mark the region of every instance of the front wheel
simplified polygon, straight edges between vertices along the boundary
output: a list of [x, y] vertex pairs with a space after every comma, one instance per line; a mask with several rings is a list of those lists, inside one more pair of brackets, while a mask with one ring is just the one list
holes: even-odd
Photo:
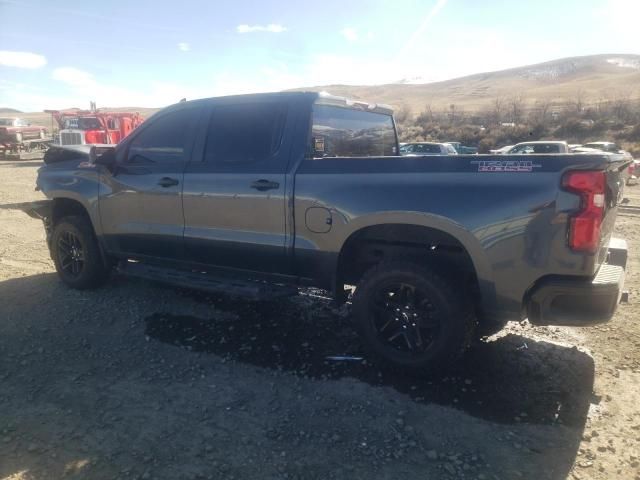
[[384, 262], [367, 271], [357, 287], [353, 300], [353, 311], [356, 323], [367, 345], [376, 355], [398, 367], [432, 373], [444, 370], [456, 363], [471, 341], [476, 323], [472, 302], [465, 296], [464, 289], [433, 270], [406, 262]]
[[107, 279], [110, 270], [105, 266], [98, 243], [89, 220], [82, 216], [70, 216], [62, 218], [55, 226], [51, 238], [51, 254], [58, 274], [64, 283], [75, 289], [85, 289], [97, 287]]

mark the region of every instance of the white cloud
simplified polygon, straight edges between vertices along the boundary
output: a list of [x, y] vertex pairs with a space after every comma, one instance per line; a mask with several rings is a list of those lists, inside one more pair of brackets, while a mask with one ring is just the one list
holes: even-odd
[[54, 69], [52, 74], [52, 78], [74, 87], [89, 87], [96, 84], [95, 80], [91, 74], [82, 70], [72, 67], [62, 67]]
[[42, 55], [30, 52], [12, 51], [0, 50], [0, 65], [4, 66], [21, 68], [34, 69], [40, 68], [46, 65], [46, 58]]
[[279, 24], [257, 25], [240, 24], [236, 28], [237, 33], [241, 33], [242, 34], [246, 33], [261, 32], [280, 33], [285, 32], [287, 28]]
[[177, 45], [178, 49], [183, 52], [187, 52], [190, 51], [191, 48], [189, 43], [185, 42], [179, 42]]
[[350, 27], [346, 27], [341, 30], [341, 34], [347, 41], [351, 42], [355, 42], [357, 41], [359, 37], [358, 33], [356, 29]]

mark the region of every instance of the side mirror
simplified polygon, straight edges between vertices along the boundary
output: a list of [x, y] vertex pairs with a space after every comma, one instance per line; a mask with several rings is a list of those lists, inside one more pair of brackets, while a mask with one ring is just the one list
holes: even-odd
[[96, 164], [96, 159], [97, 159], [95, 146], [91, 146], [89, 152], [89, 159], [90, 163], [95, 164]]
[[115, 151], [112, 149], [107, 150], [101, 155], [97, 157], [96, 151], [96, 147], [91, 147], [89, 152], [90, 162], [96, 165], [102, 165], [110, 169], [114, 166], [116, 162], [116, 158]]

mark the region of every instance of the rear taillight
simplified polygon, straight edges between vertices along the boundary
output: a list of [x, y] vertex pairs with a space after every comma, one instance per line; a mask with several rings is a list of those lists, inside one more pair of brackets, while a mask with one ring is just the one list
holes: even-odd
[[565, 190], [578, 194], [581, 198], [581, 210], [570, 218], [569, 235], [569, 247], [576, 251], [595, 253], [598, 249], [600, 241], [601, 224], [604, 216], [605, 208], [605, 194], [606, 180], [605, 173], [601, 171], [570, 171], [563, 176], [563, 186]]

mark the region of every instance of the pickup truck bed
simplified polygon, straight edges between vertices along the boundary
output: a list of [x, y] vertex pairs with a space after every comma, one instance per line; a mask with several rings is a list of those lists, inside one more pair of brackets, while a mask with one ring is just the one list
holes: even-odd
[[[497, 331], [508, 321], [527, 317], [541, 324], [585, 325], [611, 318], [624, 282], [626, 245], [611, 238], [623, 185], [624, 162], [612, 155], [478, 155], [400, 157], [391, 113], [387, 108], [309, 93], [285, 93], [201, 100], [172, 106], [150, 119], [115, 149], [60, 154], [53, 149], [39, 175], [38, 186], [52, 200], [32, 213], [44, 219], [54, 260], [64, 282], [79, 289], [99, 284], [116, 263], [138, 262], [142, 271], [171, 270], [171, 275], [154, 275], [159, 279], [210, 287], [220, 278], [231, 279], [247, 293], [260, 281], [281, 287], [310, 285], [329, 290], [338, 301], [345, 301], [356, 285], [352, 301], [355, 322], [372, 351], [395, 364], [408, 368], [437, 369], [453, 362], [474, 335]], [[181, 147], [166, 145], [173, 132], [166, 127], [179, 118]], [[234, 129], [252, 132], [245, 143], [236, 138]], [[266, 149], [272, 153], [256, 161]]]

